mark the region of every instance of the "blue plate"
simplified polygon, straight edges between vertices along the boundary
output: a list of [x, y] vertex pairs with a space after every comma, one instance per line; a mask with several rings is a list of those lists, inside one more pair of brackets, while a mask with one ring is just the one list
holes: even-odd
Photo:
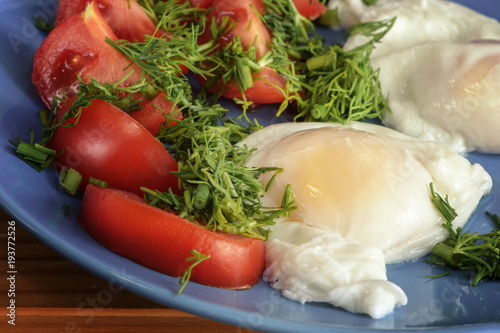
[[[178, 280], [140, 266], [104, 248], [79, 227], [76, 218], [80, 204], [80, 198], [67, 196], [58, 189], [55, 172], [47, 171], [38, 173], [15, 156], [13, 147], [7, 141], [20, 135], [23, 140], [28, 140], [28, 129], [38, 129], [37, 112], [43, 106], [30, 79], [34, 53], [46, 35], [33, 26], [32, 15], [52, 21], [57, 9], [57, 0], [28, 0], [22, 1], [0, 0], [0, 62], [1, 103], [0, 112], [0, 204], [5, 211], [37, 238], [73, 262], [107, 280], [153, 301], [207, 318], [254, 330], [278, 332], [340, 332], [440, 330], [450, 332], [492, 332], [500, 330], [500, 282], [485, 282], [475, 287], [470, 286], [471, 274], [466, 272], [453, 272], [448, 276], [437, 279], [426, 278], [425, 274], [438, 274], [442, 272], [421, 260], [387, 267], [389, 279], [402, 287], [409, 297], [409, 303], [383, 319], [373, 320], [365, 316], [352, 314], [325, 304], [300, 304], [286, 299], [262, 281], [248, 291], [230, 291], [189, 283], [181, 295], [177, 295]], [[500, 178], [500, 156], [469, 154], [469, 160], [482, 164], [491, 175], [495, 184], [492, 193], [485, 196], [466, 228], [484, 233], [493, 227], [484, 212], [500, 213], [500, 187], [496, 185]], [[464, 0], [459, 2], [500, 19], [500, 3], [496, 0]], [[265, 124], [283, 120], [273, 118], [268, 110], [263, 110], [255, 115]], [[65, 215], [63, 205], [70, 206], [69, 215]]]

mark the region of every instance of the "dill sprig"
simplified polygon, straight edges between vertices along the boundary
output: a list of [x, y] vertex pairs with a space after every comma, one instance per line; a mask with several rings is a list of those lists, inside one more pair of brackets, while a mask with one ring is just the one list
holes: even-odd
[[[187, 1], [183, 3], [177, 0], [137, 0], [138, 4], [143, 8], [146, 13], [159, 28], [166, 32], [169, 32], [178, 28], [186, 24], [187, 21], [195, 21], [202, 12], [200, 9], [191, 7]], [[170, 15], [168, 20], [162, 19], [166, 13], [170, 13], [173, 11], [177, 11], [175, 16]]]
[[207, 254], [202, 254], [197, 251], [193, 249], [192, 248], [190, 252], [192, 256], [192, 257], [185, 258], [187, 262], [194, 261], [186, 270], [182, 275], [179, 280], [179, 284], [181, 285], [180, 289], [177, 291], [179, 296], [184, 289], [190, 279], [192, 272], [192, 271], [197, 265], [206, 260], [210, 259], [211, 255]]
[[[274, 224], [275, 218], [295, 208], [289, 200], [284, 207], [264, 207], [261, 202], [261, 198], [266, 188], [259, 179], [260, 175], [265, 172], [281, 172], [282, 169], [261, 167], [255, 168], [246, 167], [245, 162], [253, 151], [245, 147], [235, 146], [234, 142], [240, 141], [253, 128], [258, 128], [257, 125], [246, 127], [234, 121], [227, 121], [222, 125], [216, 125], [219, 109], [211, 110], [200, 105], [196, 111], [199, 115], [187, 117], [173, 126], [167, 128], [160, 138], [170, 144], [167, 148], [178, 162], [179, 170], [175, 173], [179, 179], [183, 194], [177, 196], [171, 191], [162, 193], [144, 189], [145, 197], [150, 204], [165, 209], [171, 209], [177, 212], [180, 216], [199, 223], [207, 228], [267, 240], [268, 231], [265, 227]], [[289, 193], [283, 193], [289, 198]]]
[[54, 29], [54, 25], [46, 21], [42, 18], [38, 16], [34, 16], [33, 19], [33, 20], [35, 27], [42, 31], [47, 32], [47, 33], [53, 30]]
[[270, 30], [279, 43], [273, 43], [272, 47], [285, 47], [289, 55], [296, 60], [303, 60], [308, 58], [312, 55], [318, 54], [322, 52], [325, 46], [324, 39], [318, 36], [314, 23], [300, 14], [299, 13], [292, 0], [264, 0], [264, 5], [266, 9], [266, 13], [262, 15], [263, 21]]
[[389, 109], [386, 99], [382, 93], [378, 77], [379, 73], [370, 66], [370, 56], [375, 45], [394, 24], [394, 20], [364, 23], [353, 27], [349, 32], [350, 36], [361, 34], [369, 38], [366, 43], [352, 50], [347, 51], [343, 49], [341, 45], [327, 45], [322, 37], [318, 37], [314, 23], [300, 15], [291, 0], [264, 0], [267, 10], [263, 16], [263, 20], [273, 33], [273, 40], [272, 49], [273, 55], [285, 55], [295, 62], [287, 64], [283, 61], [278, 64], [270, 62], [269, 66], [275, 68], [279, 73], [287, 78], [293, 88], [291, 96], [282, 105], [278, 111], [278, 116], [294, 100], [297, 112], [294, 120], [311, 121], [322, 121], [346, 123], [367, 118], [379, 118], [382, 109]]
[[[130, 42], [123, 40], [115, 41], [107, 39], [108, 43], [131, 60], [147, 75], [149, 84], [153, 85], [155, 89], [165, 91], [171, 100], [179, 107], [191, 105], [192, 95], [192, 88], [183, 73], [186, 69], [197, 75], [206, 77], [211, 73], [196, 64], [207, 58], [214, 48], [211, 43], [198, 45], [199, 26], [192, 24], [177, 24], [168, 24], [168, 32], [163, 36], [158, 37], [152, 36], [146, 36], [145, 42]], [[184, 14], [189, 4], [181, 4], [173, 7], [162, 16], [158, 26], [164, 25], [170, 22], [180, 22], [185, 19]]]
[[376, 44], [393, 25], [394, 19], [389, 21], [364, 23], [356, 26], [351, 30], [350, 35], [361, 34], [370, 38], [368, 42], [351, 50], [345, 50], [339, 45], [328, 46], [323, 53], [307, 59], [305, 68], [306, 78], [305, 95], [297, 99], [298, 114], [294, 119], [308, 121], [330, 121], [344, 123], [371, 118], [380, 118], [381, 111], [385, 109], [389, 110], [386, 97], [383, 95], [378, 78], [380, 70], [374, 70], [370, 63], [370, 56]]
[[[207, 89], [209, 89], [216, 85], [220, 87], [211, 97], [211, 101], [216, 101], [229, 89], [237, 87], [243, 98], [234, 100], [242, 109], [242, 117], [246, 117], [246, 111], [253, 107], [253, 103], [247, 100], [245, 94], [246, 89], [253, 88], [255, 81], [261, 78], [257, 75], [268, 62], [270, 52], [259, 59], [256, 57], [257, 52], [255, 46], [251, 45], [244, 47], [239, 36], [236, 36], [223, 46], [219, 45], [211, 54], [197, 64], [197, 67], [205, 69], [206, 73], [204, 77], [206, 81], [202, 88], [202, 93], [205, 94]], [[228, 16], [224, 16], [220, 22], [216, 22], [215, 17], [209, 22], [208, 29], [210, 29], [212, 38], [211, 41], [215, 46], [217, 40], [231, 29], [235, 23], [230, 20]]]
[[[443, 267], [449, 267], [453, 269], [464, 270], [474, 270], [475, 276], [471, 284], [475, 286], [482, 281], [500, 279], [500, 219], [496, 214], [486, 213], [492, 220], [496, 228], [489, 233], [483, 234], [464, 232], [460, 226], [455, 231], [452, 222], [457, 215], [449, 204], [447, 198], [445, 199], [435, 193], [431, 185], [431, 190], [433, 201], [437, 208], [443, 215], [446, 221], [443, 226], [449, 233], [449, 237], [444, 241], [436, 244], [433, 249], [431, 257], [427, 262]], [[446, 273], [431, 277], [436, 277], [446, 275]]]

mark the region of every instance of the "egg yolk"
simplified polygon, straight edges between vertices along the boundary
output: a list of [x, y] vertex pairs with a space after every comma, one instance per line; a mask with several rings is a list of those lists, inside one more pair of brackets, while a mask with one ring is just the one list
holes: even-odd
[[[286, 184], [291, 184], [297, 209], [291, 212], [291, 218], [300, 220], [307, 224], [341, 235], [347, 239], [354, 240], [367, 245], [375, 246], [384, 251], [413, 237], [439, 219], [431, 202], [428, 186], [432, 179], [429, 173], [421, 163], [404, 149], [397, 146], [389, 140], [378, 137], [370, 133], [346, 128], [336, 128], [326, 127], [312, 130], [303, 130], [287, 136], [268, 149], [261, 165], [276, 166], [285, 169], [276, 178], [269, 191], [263, 199], [264, 204], [280, 205]], [[263, 181], [267, 182], [271, 175], [265, 175]]]

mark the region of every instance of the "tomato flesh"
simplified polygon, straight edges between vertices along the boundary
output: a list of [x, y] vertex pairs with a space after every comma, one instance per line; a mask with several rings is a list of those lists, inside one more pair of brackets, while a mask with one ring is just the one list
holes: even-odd
[[[258, 105], [261, 104], [267, 104], [280, 103], [285, 100], [285, 96], [283, 92], [286, 88], [286, 79], [275, 71], [269, 67], [263, 67], [261, 71], [253, 75], [254, 79], [253, 86], [244, 91], [246, 99]], [[222, 91], [222, 96], [231, 99], [235, 98], [242, 99], [242, 95], [236, 84], [230, 83], [227, 84], [217, 83], [211, 86], [207, 86], [207, 90], [211, 93], [218, 93]], [[204, 85], [204, 79], [200, 77], [196, 78]]]
[[322, 14], [326, 12], [327, 8], [326, 6], [317, 0], [293, 0], [294, 4], [296, 7], [298, 12], [303, 16], [311, 20], [315, 20], [316, 19]]
[[160, 142], [153, 137], [148, 131], [126, 113], [109, 103], [100, 99], [93, 99], [91, 105], [82, 109], [81, 114], [77, 122], [74, 118], [68, 120], [67, 125], [74, 124], [70, 127], [58, 127], [47, 146], [62, 154], [58, 155], [54, 163], [57, 169], [64, 167], [73, 168], [79, 172], [84, 177], [80, 188], [84, 189], [88, 182], [88, 178], [92, 177], [107, 182], [110, 187], [117, 188], [136, 193], [143, 194], [139, 187], [143, 186], [155, 190], [168, 191], [171, 187], [174, 191], [178, 191], [178, 178], [171, 173], [178, 170], [176, 163]]
[[168, 101], [166, 93], [162, 91], [150, 102], [142, 109], [138, 111], [130, 113], [130, 116], [137, 121], [149, 131], [152, 135], [156, 135], [162, 126], [166, 125], [171, 126], [175, 125], [177, 122], [169, 117], [173, 117], [178, 120], [182, 120], [182, 116], [178, 108], [172, 102]]
[[208, 9], [211, 5], [214, 0], [189, 0], [190, 5], [195, 8], [197, 7], [203, 9]]
[[[225, 34], [217, 41], [219, 45], [223, 46], [230, 42], [234, 38], [239, 37], [244, 48], [254, 45], [256, 49], [256, 58], [260, 57], [269, 51], [268, 45], [271, 41], [271, 35], [269, 31], [259, 18], [255, 11], [262, 13], [264, 9], [263, 1], [259, 0], [246, 0], [242, 1], [222, 0], [215, 0], [210, 3], [212, 9], [208, 14], [209, 22], [214, 18], [217, 24], [221, 24], [224, 17], [228, 17], [237, 24], [230, 31]], [[279, 103], [284, 101], [285, 97], [282, 91], [286, 85], [286, 79], [280, 75], [274, 70], [268, 67], [264, 67], [260, 72], [254, 74], [254, 87], [248, 89], [244, 92], [246, 99], [257, 104], [264, 104]], [[237, 84], [230, 82], [225, 84], [217, 81], [214, 85], [207, 86], [207, 90], [212, 93], [222, 93], [222, 96], [232, 99], [237, 98], [242, 99], [242, 95], [238, 88]], [[206, 27], [206, 32], [200, 36], [199, 42], [204, 43], [212, 38], [209, 27]], [[205, 81], [202, 77], [197, 78], [203, 85]]]
[[83, 81], [89, 83], [91, 77], [102, 83], [115, 83], [122, 79], [132, 69], [133, 73], [120, 85], [127, 86], [132, 84], [140, 79], [141, 71], [139, 67], [134, 64], [127, 68], [132, 62], [106, 42], [106, 37], [113, 39], [117, 38], [100, 13], [96, 3], [91, 3], [84, 12], [73, 16], [52, 30], [36, 52], [33, 65], [32, 80], [38, 91], [43, 102], [50, 108], [54, 95], [71, 97], [75, 94], [78, 87], [77, 73], [81, 75]]
[[[312, 20], [316, 19], [327, 10], [327, 7], [317, 0], [292, 0], [295, 6], [300, 14]], [[207, 9], [211, 7], [215, 0], [189, 0], [192, 7], [198, 7], [203, 9]], [[255, 4], [262, 6], [258, 9], [260, 13], [262, 7], [263, 9], [263, 5], [260, 0]]]
[[262, 240], [219, 232], [214, 232], [193, 223], [173, 213], [149, 206], [140, 196], [114, 189], [103, 188], [90, 184], [86, 189], [79, 215], [79, 222], [85, 230], [101, 244], [135, 262], [162, 273], [179, 278], [193, 262], [185, 259], [192, 256], [189, 252], [193, 249], [200, 253], [210, 255], [209, 259], [203, 261], [193, 268], [190, 280], [209, 286], [233, 289], [247, 289], [258, 282], [264, 268], [265, 254], [265, 246]]
[[140, 5], [134, 0], [60, 0], [56, 17], [56, 25], [60, 24], [72, 16], [79, 13], [83, 12], [90, 3], [95, 2], [99, 9], [102, 15], [119, 39], [124, 39], [132, 42], [137, 41], [142, 42], [145, 40], [144, 35], [155, 35], [156, 26]]
[[241, 39], [241, 43], [246, 50], [250, 45], [255, 45], [257, 58], [259, 58], [269, 51], [268, 43], [271, 43], [271, 34], [267, 28], [259, 18], [252, 7], [256, 8], [258, 11], [263, 9], [263, 4], [261, 0], [243, 0], [239, 1], [229, 0], [214, 0], [211, 4], [212, 9], [207, 15], [207, 26], [204, 33], [200, 37], [200, 42], [204, 43], [211, 39], [212, 37], [209, 27], [213, 18], [219, 27], [224, 17], [229, 17], [236, 25], [230, 31], [225, 34], [217, 41], [219, 45], [224, 46], [237, 36]]

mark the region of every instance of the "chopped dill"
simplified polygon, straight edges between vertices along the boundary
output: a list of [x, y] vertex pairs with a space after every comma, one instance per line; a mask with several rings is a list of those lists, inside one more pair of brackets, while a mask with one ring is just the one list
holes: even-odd
[[[433, 249], [431, 258], [426, 261], [441, 267], [448, 267], [452, 269], [463, 270], [473, 270], [475, 275], [471, 285], [476, 286], [479, 282], [483, 281], [500, 279], [500, 220], [496, 214], [486, 213], [492, 220], [497, 228], [488, 233], [483, 234], [464, 232], [460, 226], [454, 230], [452, 222], [457, 215], [449, 204], [447, 198], [445, 199], [435, 193], [433, 187], [431, 186], [433, 201], [437, 208], [445, 218], [446, 222], [442, 225], [449, 233], [449, 237], [442, 242], [436, 244]], [[428, 277], [440, 277], [448, 274], [448, 272], [438, 275]]]

